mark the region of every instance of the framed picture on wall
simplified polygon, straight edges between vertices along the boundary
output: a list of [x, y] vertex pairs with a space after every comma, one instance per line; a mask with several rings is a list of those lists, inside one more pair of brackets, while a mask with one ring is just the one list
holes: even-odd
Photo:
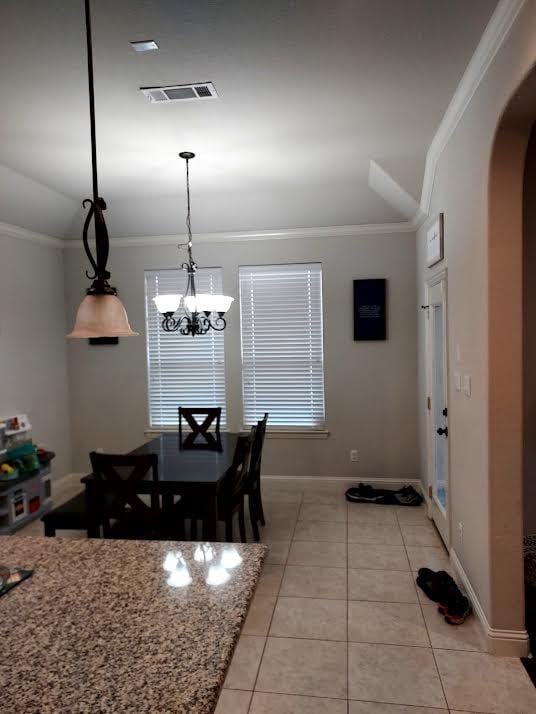
[[353, 281], [354, 313], [354, 341], [367, 341], [386, 340], [387, 336], [386, 315], [386, 278], [376, 279], [358, 279]]
[[427, 231], [426, 238], [426, 249], [427, 267], [430, 267], [444, 259], [444, 214], [440, 213], [437, 218]]

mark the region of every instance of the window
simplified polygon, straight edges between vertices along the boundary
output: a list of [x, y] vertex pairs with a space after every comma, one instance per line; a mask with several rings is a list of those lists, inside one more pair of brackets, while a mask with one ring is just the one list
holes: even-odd
[[241, 321], [244, 425], [254, 424], [265, 412], [269, 412], [269, 425], [279, 427], [324, 428], [323, 328], [322, 321], [322, 269], [320, 263], [241, 267], [239, 272]]
[[[226, 420], [226, 408], [224, 349], [224, 333], [211, 331], [205, 335], [193, 337], [164, 332], [161, 328], [161, 316], [154, 305], [153, 298], [159, 294], [172, 293], [184, 294], [187, 280], [186, 272], [179, 269], [145, 271], [146, 329], [150, 426], [156, 428], [176, 426], [178, 422], [178, 409], [180, 405], [193, 407], [222, 406], [222, 427]], [[196, 275], [196, 287], [199, 292], [222, 292], [222, 268], [200, 268]]]

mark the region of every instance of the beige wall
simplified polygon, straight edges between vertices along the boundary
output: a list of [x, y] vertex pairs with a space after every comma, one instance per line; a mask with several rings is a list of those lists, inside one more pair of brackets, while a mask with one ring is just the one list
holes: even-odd
[[[238, 265], [321, 260], [323, 266], [325, 338], [325, 382], [327, 427], [331, 435], [326, 439], [268, 439], [264, 469], [266, 474], [283, 475], [418, 478], [416, 412], [415, 238], [413, 233], [345, 238], [301, 239], [199, 244], [194, 251], [200, 265], [222, 265], [224, 272], [224, 289], [238, 297]], [[127, 306], [130, 322], [143, 336], [122, 340], [118, 347], [94, 348], [81, 341], [69, 345], [69, 362], [74, 464], [78, 471], [86, 468], [88, 451], [98, 447], [120, 451], [132, 448], [142, 441], [147, 424], [146, 363], [144, 328], [144, 269], [176, 266], [181, 258], [175, 246], [116, 247], [111, 250], [112, 281]], [[353, 342], [352, 279], [361, 277], [386, 277], [388, 281], [389, 340], [384, 343]], [[236, 301], [229, 316], [225, 339], [229, 428], [238, 429], [242, 426], [239, 309]], [[77, 247], [65, 250], [69, 320], [73, 318], [85, 285], [86, 255]], [[360, 449], [360, 462], [350, 464], [349, 449]]]
[[[419, 301], [424, 300], [424, 282], [435, 270], [425, 268], [425, 234], [431, 220], [442, 210], [445, 215], [445, 261], [435, 269], [448, 268], [449, 308], [449, 415], [451, 470], [451, 522], [452, 544], [493, 628], [523, 630], [522, 600], [519, 595], [521, 505], [514, 488], [514, 499], [505, 498], [503, 513], [505, 523], [491, 522], [490, 475], [488, 464], [488, 237], [488, 184], [490, 161], [495, 132], [505, 106], [536, 59], [536, 2], [528, 1], [518, 17], [505, 43], [499, 51], [440, 158], [434, 184], [429, 221], [419, 230], [417, 252]], [[424, 317], [419, 324], [419, 410], [421, 469], [426, 474], [425, 423]], [[472, 396], [468, 398], [454, 389], [453, 375], [455, 371], [472, 378]], [[514, 579], [516, 595], [506, 593]], [[493, 496], [493, 506], [500, 510], [502, 504]], [[503, 495], [507, 496], [509, 484], [502, 482]], [[498, 584], [501, 574], [505, 585], [502, 593]], [[507, 607], [494, 607], [499, 602]]]
[[70, 425], [68, 411], [65, 310], [63, 252], [60, 248], [7, 237], [0, 233], [0, 417], [20, 412], [29, 414], [33, 428], [33, 436], [36, 442], [45, 444], [56, 452], [55, 470], [56, 476], [62, 476], [70, 470]]

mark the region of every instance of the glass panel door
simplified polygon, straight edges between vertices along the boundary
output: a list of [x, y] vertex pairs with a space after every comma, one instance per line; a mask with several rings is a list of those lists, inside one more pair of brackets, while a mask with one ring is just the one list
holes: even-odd
[[446, 276], [432, 280], [428, 285], [428, 309], [427, 352], [429, 391], [429, 478], [431, 502], [431, 515], [446, 546], [450, 545], [449, 488], [449, 444], [448, 415], [447, 323], [447, 291]]
[[446, 423], [448, 413], [445, 401], [444, 368], [444, 313], [443, 304], [432, 305], [433, 315], [433, 348], [434, 358], [433, 363], [432, 386], [433, 425], [435, 447], [434, 451], [433, 494], [441, 509], [446, 510], [447, 500], [447, 434], [448, 427]]

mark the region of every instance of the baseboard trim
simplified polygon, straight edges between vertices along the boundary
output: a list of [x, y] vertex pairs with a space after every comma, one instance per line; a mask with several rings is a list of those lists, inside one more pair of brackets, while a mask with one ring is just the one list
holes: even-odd
[[487, 640], [487, 649], [490, 654], [509, 657], [524, 657], [528, 655], [529, 649], [529, 638], [526, 630], [510, 630], [493, 628], [489, 623], [483, 608], [471, 583], [454, 549], [450, 549], [450, 559], [453, 567], [472, 605], [474, 612], [482, 627]]
[[53, 488], [59, 489], [64, 488], [72, 483], [76, 479], [80, 480], [86, 474], [81, 472], [71, 472], [53, 480]]
[[309, 485], [317, 483], [339, 483], [343, 485], [351, 486], [358, 483], [362, 483], [374, 486], [401, 487], [405, 485], [410, 485], [420, 491], [421, 485], [420, 479], [416, 478], [403, 479], [399, 478], [362, 477], [340, 476], [302, 476], [280, 475], [263, 475], [261, 480], [270, 481], [295, 482], [302, 485]]

